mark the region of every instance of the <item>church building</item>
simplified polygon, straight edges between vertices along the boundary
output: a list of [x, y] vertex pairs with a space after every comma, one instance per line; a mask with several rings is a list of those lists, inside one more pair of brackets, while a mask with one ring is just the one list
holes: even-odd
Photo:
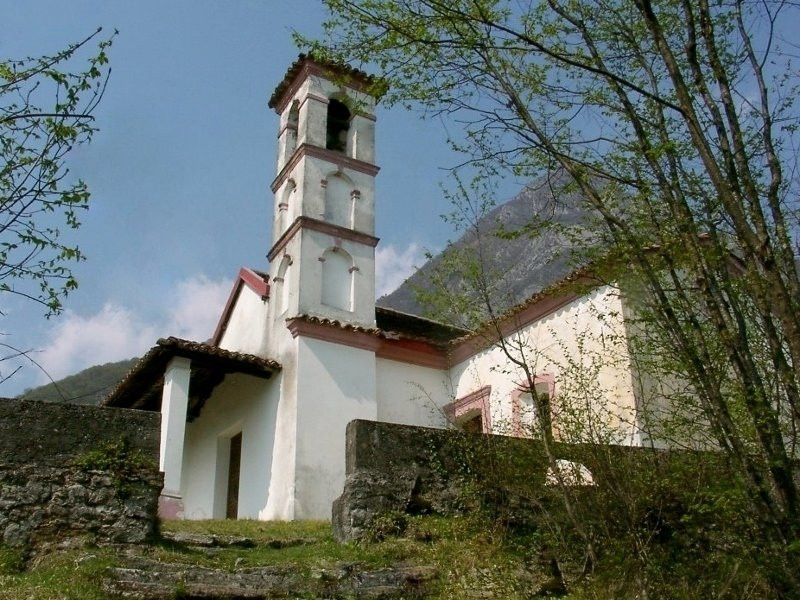
[[[160, 467], [165, 476], [160, 511], [166, 518], [330, 519], [332, 500], [341, 493], [345, 477], [345, 427], [353, 418], [432, 427], [458, 426], [471, 431], [523, 435], [529, 429], [534, 397], [546, 397], [555, 406], [565, 383], [565, 364], [591, 350], [616, 357], [596, 369], [597, 401], [608, 407], [619, 443], [636, 444], [644, 442], [636, 414], [639, 394], [626, 343], [626, 299], [614, 285], [587, 285], [580, 294], [558, 282], [507, 312], [493, 335], [503, 335], [522, 354], [536, 349], [534, 387], [490, 334], [466, 331], [375, 304], [376, 199], [375, 110], [380, 88], [375, 78], [348, 66], [326, 63], [302, 55], [289, 69], [268, 102], [279, 118], [276, 175], [271, 186], [274, 197], [272, 237], [266, 270], [241, 268], [212, 338], [204, 343], [171, 338], [159, 340], [104, 402], [108, 405], [162, 412]], [[558, 435], [557, 415], [552, 430]]]

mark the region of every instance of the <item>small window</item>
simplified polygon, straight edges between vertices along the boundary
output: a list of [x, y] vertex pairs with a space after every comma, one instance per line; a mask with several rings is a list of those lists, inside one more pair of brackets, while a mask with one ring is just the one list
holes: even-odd
[[332, 150], [339, 152], [345, 152], [347, 144], [347, 134], [350, 124], [351, 113], [345, 104], [335, 99], [330, 99], [327, 111], [327, 125], [326, 148]]

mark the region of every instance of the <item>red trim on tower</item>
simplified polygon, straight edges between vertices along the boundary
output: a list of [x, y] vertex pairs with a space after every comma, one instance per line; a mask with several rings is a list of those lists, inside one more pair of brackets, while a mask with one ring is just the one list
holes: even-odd
[[373, 177], [377, 175], [380, 169], [379, 167], [370, 163], [346, 156], [338, 152], [311, 145], [307, 143], [303, 143], [294, 151], [289, 159], [272, 182], [271, 187], [272, 192], [276, 193], [285, 180], [301, 159], [307, 156], [322, 159], [335, 165], [343, 169], [349, 169], [367, 174]]
[[237, 275], [223, 311], [221, 315], [210, 343], [213, 346], [218, 346], [227, 328], [228, 322], [241, 291], [243, 285], [247, 285], [251, 289], [265, 301], [269, 299], [270, 286], [266, 275], [262, 275], [246, 267], [242, 267]]
[[294, 338], [302, 336], [362, 349], [375, 351], [380, 344], [380, 339], [365, 330], [352, 326], [348, 327], [332, 323], [322, 322], [313, 318], [296, 317], [287, 320], [287, 327]]
[[327, 234], [337, 238], [345, 239], [374, 247], [378, 244], [379, 238], [334, 224], [304, 216], [299, 216], [295, 220], [280, 237], [267, 254], [267, 258], [272, 262], [275, 258], [294, 236], [299, 230], [304, 228]]

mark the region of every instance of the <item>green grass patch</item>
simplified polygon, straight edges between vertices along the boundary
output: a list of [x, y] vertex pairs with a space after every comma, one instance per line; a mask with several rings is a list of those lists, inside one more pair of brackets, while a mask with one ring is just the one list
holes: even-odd
[[[216, 521], [172, 521], [162, 523], [162, 531], [244, 538], [252, 539], [253, 547], [228, 546], [201, 548], [165, 540], [136, 547], [136, 553], [147, 558], [167, 562], [195, 565], [231, 571], [247, 567], [290, 565], [309, 575], [309, 590], [315, 589], [314, 572], [344, 564], [357, 564], [360, 569], [368, 570], [397, 565], [434, 567], [440, 576], [427, 598], [443, 598], [467, 597], [473, 590], [491, 590], [497, 598], [516, 599], [530, 596], [530, 583], [518, 576], [530, 557], [530, 548], [508, 543], [508, 539], [498, 531], [488, 531], [469, 518], [444, 518], [428, 516], [390, 517], [399, 527], [388, 527], [369, 542], [339, 544], [333, 539], [330, 524], [326, 522], [270, 522], [222, 520]], [[124, 566], [125, 559], [110, 548], [61, 551], [31, 561], [26, 571], [12, 552], [0, 553], [0, 564], [10, 564], [0, 575], [0, 600], [35, 599], [100, 599], [106, 597], [102, 589], [103, 575], [110, 566]]]
[[107, 594], [102, 591], [102, 577], [107, 568], [114, 563], [115, 558], [112, 551], [105, 549], [91, 549], [89, 550], [69, 550], [55, 552], [38, 558], [28, 569], [14, 574], [0, 574], [0, 600], [106, 600]]

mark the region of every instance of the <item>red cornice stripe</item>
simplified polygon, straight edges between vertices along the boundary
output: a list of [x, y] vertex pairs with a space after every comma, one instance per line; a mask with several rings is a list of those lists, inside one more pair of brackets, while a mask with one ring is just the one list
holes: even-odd
[[356, 331], [331, 324], [312, 323], [300, 318], [294, 318], [287, 321], [287, 326], [293, 337], [303, 336], [328, 342], [371, 351], [375, 352], [375, 357], [442, 370], [449, 368], [446, 353], [438, 347], [420, 341], [403, 339], [386, 339], [361, 331]]
[[350, 169], [375, 177], [381, 168], [373, 164], [346, 156], [338, 152], [303, 143], [295, 150], [289, 159], [273, 181], [270, 188], [274, 194], [280, 187], [300, 160], [306, 156], [323, 159], [343, 169]]
[[445, 351], [435, 346], [421, 341], [402, 339], [383, 339], [376, 352], [376, 357], [441, 370], [449, 369], [449, 361]]
[[[572, 292], [566, 294], [547, 296], [502, 320], [499, 325], [500, 335], [507, 337], [528, 325], [559, 309], [584, 295]], [[479, 333], [455, 344], [451, 348], [449, 356], [451, 365], [458, 364], [495, 344], [498, 339], [497, 331], [483, 334]]]
[[288, 243], [300, 229], [304, 228], [316, 231], [340, 238], [375, 247], [379, 243], [379, 238], [334, 224], [304, 216], [299, 216], [294, 221], [281, 236], [267, 254], [267, 257], [271, 263], [279, 253]]
[[300, 318], [287, 319], [287, 327], [294, 338], [302, 336], [362, 349], [374, 351], [380, 346], [381, 339], [364, 332], [341, 328], [341, 327], [309, 322]]

